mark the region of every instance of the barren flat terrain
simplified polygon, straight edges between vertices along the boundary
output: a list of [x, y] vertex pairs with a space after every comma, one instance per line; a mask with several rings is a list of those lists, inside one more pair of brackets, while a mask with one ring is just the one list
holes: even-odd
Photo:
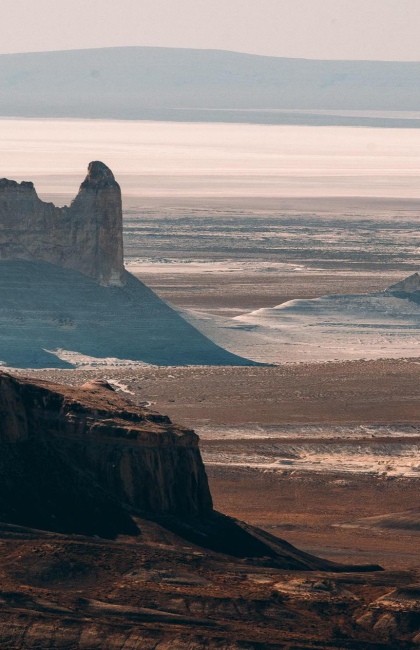
[[379, 274], [363, 274], [359, 272], [318, 272], [309, 274], [302, 271], [298, 273], [282, 273], [279, 269], [276, 273], [250, 272], [245, 269], [224, 272], [210, 271], [204, 267], [200, 272], [191, 273], [181, 272], [161, 272], [154, 270], [143, 271], [136, 265], [129, 266], [130, 269], [163, 299], [184, 310], [202, 310], [211, 314], [233, 317], [249, 311], [271, 307], [296, 299], [311, 299], [326, 295], [347, 293], [351, 294], [381, 292], [401, 277], [401, 273], [390, 271]]
[[[165, 299], [177, 307], [233, 316], [250, 310], [278, 305], [288, 300], [314, 298], [326, 295], [368, 293], [386, 290], [389, 285], [418, 270], [420, 262], [418, 251], [419, 234], [417, 224], [420, 205], [419, 200], [394, 200], [338, 197], [305, 199], [283, 198], [158, 199], [127, 197], [125, 201], [124, 222], [124, 242], [127, 268]], [[60, 202], [60, 196], [50, 195], [51, 199]]]
[[405, 508], [413, 508], [418, 505], [419, 479], [389, 478], [357, 474], [296, 472], [287, 474], [248, 469], [207, 466], [215, 507], [237, 518], [249, 521], [310, 552], [332, 560], [351, 563], [377, 561], [385, 568], [395, 570], [419, 567], [420, 519], [417, 512], [417, 529], [391, 528], [375, 528], [360, 520], [380, 513], [399, 512]]
[[267, 367], [129, 367], [88, 367], [75, 370], [53, 370], [19, 371], [27, 375], [32, 372], [37, 376], [72, 384], [82, 383], [91, 377], [112, 379], [119, 388], [128, 392], [132, 399], [146, 403], [152, 408], [167, 413], [174, 419], [196, 427], [211, 425], [253, 425], [311, 424], [318, 425], [349, 424], [357, 426], [361, 424], [405, 424], [417, 426], [420, 418], [420, 364], [417, 360], [403, 359], [319, 364], [301, 364]]

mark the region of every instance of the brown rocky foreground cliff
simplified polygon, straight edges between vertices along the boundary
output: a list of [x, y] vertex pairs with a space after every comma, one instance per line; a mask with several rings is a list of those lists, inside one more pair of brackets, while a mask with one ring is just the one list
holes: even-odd
[[308, 555], [268, 533], [214, 512], [196, 435], [162, 416], [134, 405], [115, 393], [106, 382], [91, 382], [76, 389], [38, 380], [31, 381], [0, 373], [0, 647], [26, 650], [32, 648], [124, 650], [137, 648], [152, 650], [247, 649], [374, 649], [409, 648], [420, 641], [418, 576], [408, 572], [373, 571], [379, 567], [345, 567]]
[[0, 518], [5, 521], [67, 532], [106, 534], [136, 531], [124, 509], [132, 509], [138, 513], [187, 517], [202, 516], [212, 511], [212, 504], [206, 476], [198, 447], [198, 437], [194, 432], [172, 424], [169, 418], [147, 411], [124, 400], [107, 384], [91, 382], [76, 390], [43, 382], [32, 383], [1, 373], [0, 378], [0, 443], [2, 452], [0, 459]]
[[[206, 474], [195, 433], [172, 423], [169, 418], [135, 405], [115, 392], [107, 382], [91, 381], [78, 388], [41, 381], [28, 380], [2, 372], [0, 378], [0, 521], [65, 533], [90, 534], [116, 538], [120, 534], [137, 536], [142, 533], [136, 522], [138, 516], [151, 519], [212, 549], [240, 557], [252, 555], [271, 559], [274, 564], [291, 569], [312, 570], [316, 568], [342, 570], [346, 568], [303, 553], [265, 533], [214, 512]], [[379, 567], [361, 567], [367, 571]]]
[[103, 162], [95, 161], [89, 164], [88, 173], [80, 188], [79, 193], [69, 207], [58, 208], [51, 203], [42, 202], [37, 195], [33, 183], [27, 182], [18, 183], [4, 178], [0, 180], [0, 260], [21, 260], [46, 262], [77, 271], [96, 280], [106, 286], [120, 286], [124, 284], [121, 190], [110, 169]]

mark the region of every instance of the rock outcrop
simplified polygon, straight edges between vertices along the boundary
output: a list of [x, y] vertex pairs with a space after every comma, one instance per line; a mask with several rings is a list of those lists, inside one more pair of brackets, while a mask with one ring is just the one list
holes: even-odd
[[123, 249], [121, 190], [110, 169], [98, 161], [90, 163], [87, 176], [70, 207], [58, 208], [39, 199], [32, 183], [0, 180], [0, 364], [9, 367], [70, 367], [86, 357], [97, 359], [123, 359], [131, 362], [164, 365], [254, 365], [252, 361], [241, 358], [216, 345], [124, 268]]
[[[380, 567], [347, 567], [304, 553], [277, 537], [214, 511], [195, 433], [172, 424], [168, 418], [136, 406], [120, 396], [104, 381], [90, 381], [77, 389], [0, 372], [0, 647], [33, 648], [124, 650], [128, 648], [200, 650], [281, 648], [288, 647], [334, 649], [368, 647], [399, 648], [412, 647], [418, 636], [418, 587], [411, 585], [411, 572], [369, 572]], [[348, 573], [358, 569], [364, 574]]]
[[198, 447], [198, 436], [192, 431], [173, 425], [168, 418], [135, 406], [120, 397], [109, 386], [89, 384], [77, 389], [41, 382], [32, 383], [1, 372], [0, 380], [0, 520], [49, 530], [113, 536], [120, 532], [133, 533], [135, 527], [125, 512], [157, 516], [168, 515], [186, 518], [206, 515], [213, 510], [206, 475]]
[[144, 535], [149, 525], [145, 521], [153, 521], [155, 537], [157, 525], [164, 527], [166, 539], [182, 539], [215, 552], [241, 558], [253, 557], [282, 568], [294, 570], [377, 570], [378, 566], [348, 567], [312, 556], [263, 531], [214, 511], [206, 474], [198, 445], [198, 437], [193, 431], [173, 424], [168, 417], [135, 405], [115, 392], [105, 381], [91, 381], [77, 388], [39, 380], [34, 381], [0, 372], [0, 522], [58, 532], [116, 537], [120, 534], [135, 536]]
[[388, 287], [387, 291], [391, 293], [413, 293], [420, 292], [420, 275], [416, 272], [399, 282]]
[[57, 208], [51, 203], [42, 202], [37, 195], [33, 183], [27, 182], [18, 183], [7, 179], [0, 179], [0, 260], [23, 260], [48, 262], [69, 269], [74, 269], [106, 286], [120, 286], [124, 284], [121, 190], [110, 169], [103, 162], [96, 161], [89, 164], [88, 173], [80, 188], [79, 193], [69, 207]]

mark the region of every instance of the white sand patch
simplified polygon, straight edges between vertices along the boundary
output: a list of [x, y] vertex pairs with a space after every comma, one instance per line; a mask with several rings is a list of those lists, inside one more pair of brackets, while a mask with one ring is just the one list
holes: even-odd
[[240, 315], [232, 319], [214, 316], [198, 311], [183, 313], [186, 318], [212, 340], [229, 351], [253, 360], [268, 363], [311, 362], [345, 360], [420, 357], [420, 295], [398, 294], [383, 292], [374, 294], [328, 296], [310, 300], [293, 300], [273, 308], [263, 309]]
[[128, 389], [127, 385], [126, 385], [120, 381], [115, 379], [109, 379], [108, 382], [109, 384], [117, 389], [121, 392], [131, 395], [135, 395], [136, 394], [132, 391]]
[[[70, 363], [77, 368], [95, 368], [99, 367], [104, 368], [131, 367], [145, 367], [150, 368], [155, 366], [138, 361], [126, 360], [113, 357], [99, 358], [79, 353], [76, 351], [58, 349], [54, 350], [44, 350], [47, 352], [54, 355], [62, 360]], [[119, 383], [113, 380], [109, 383], [117, 384]], [[122, 389], [119, 385], [118, 387]]]
[[371, 440], [388, 438], [396, 441], [400, 438], [420, 438], [420, 426], [358, 425], [360, 426], [348, 425], [265, 425], [250, 424], [246, 425], [219, 425], [209, 424], [194, 427], [202, 440], [254, 440], [258, 441], [267, 440], [273, 440], [286, 441], [292, 439], [298, 439], [303, 441], [307, 439], [343, 441], [350, 440]]
[[308, 272], [321, 274], [325, 271], [315, 271], [304, 265], [298, 265], [291, 263], [287, 263], [267, 262], [255, 260], [248, 260], [244, 261], [232, 259], [220, 260], [181, 259], [163, 258], [158, 257], [156, 258], [130, 258], [125, 261], [125, 266], [131, 273], [144, 275], [157, 273], [162, 274], [174, 275], [185, 274], [208, 274], [231, 273], [297, 273]]
[[273, 453], [250, 454], [203, 450], [203, 459], [206, 465], [244, 467], [283, 473], [288, 473], [296, 471], [324, 473], [350, 473], [379, 475], [388, 477], [405, 477], [420, 478], [420, 449], [418, 444], [406, 445], [385, 445], [381, 448], [373, 449], [363, 444], [363, 448], [356, 447], [352, 449], [347, 446], [335, 446], [311, 445], [293, 445], [278, 452], [278, 458], [273, 458]]
[[[301, 472], [369, 474], [386, 477], [403, 477], [420, 478], [420, 426], [355, 425], [282, 425], [261, 426], [255, 425], [225, 426], [204, 425], [195, 429], [203, 442], [202, 449], [203, 459], [207, 465], [253, 468], [262, 471], [285, 473]], [[229, 440], [238, 442], [233, 446], [226, 446]], [[213, 445], [206, 445], [206, 441], [211, 441]], [[249, 441], [256, 441], [250, 446]]]

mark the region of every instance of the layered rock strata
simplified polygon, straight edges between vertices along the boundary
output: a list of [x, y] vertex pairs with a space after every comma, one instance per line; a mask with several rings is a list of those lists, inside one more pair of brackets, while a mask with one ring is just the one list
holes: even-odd
[[98, 533], [112, 536], [120, 532], [128, 534], [134, 531], [126, 512], [155, 516], [168, 515], [186, 518], [206, 515], [213, 510], [205, 471], [198, 447], [198, 437], [193, 431], [176, 426], [168, 418], [133, 405], [120, 397], [108, 386], [89, 384], [77, 389], [41, 382], [32, 383], [1, 372], [0, 380], [0, 520], [25, 525], [68, 532]]
[[23, 260], [47, 262], [66, 268], [76, 270], [106, 286], [123, 286], [124, 280], [121, 190], [110, 169], [103, 162], [96, 161], [89, 164], [88, 173], [80, 188], [79, 193], [69, 207], [57, 208], [51, 203], [43, 202], [36, 193], [33, 183], [27, 182], [18, 183], [7, 179], [0, 179], [0, 260]]

